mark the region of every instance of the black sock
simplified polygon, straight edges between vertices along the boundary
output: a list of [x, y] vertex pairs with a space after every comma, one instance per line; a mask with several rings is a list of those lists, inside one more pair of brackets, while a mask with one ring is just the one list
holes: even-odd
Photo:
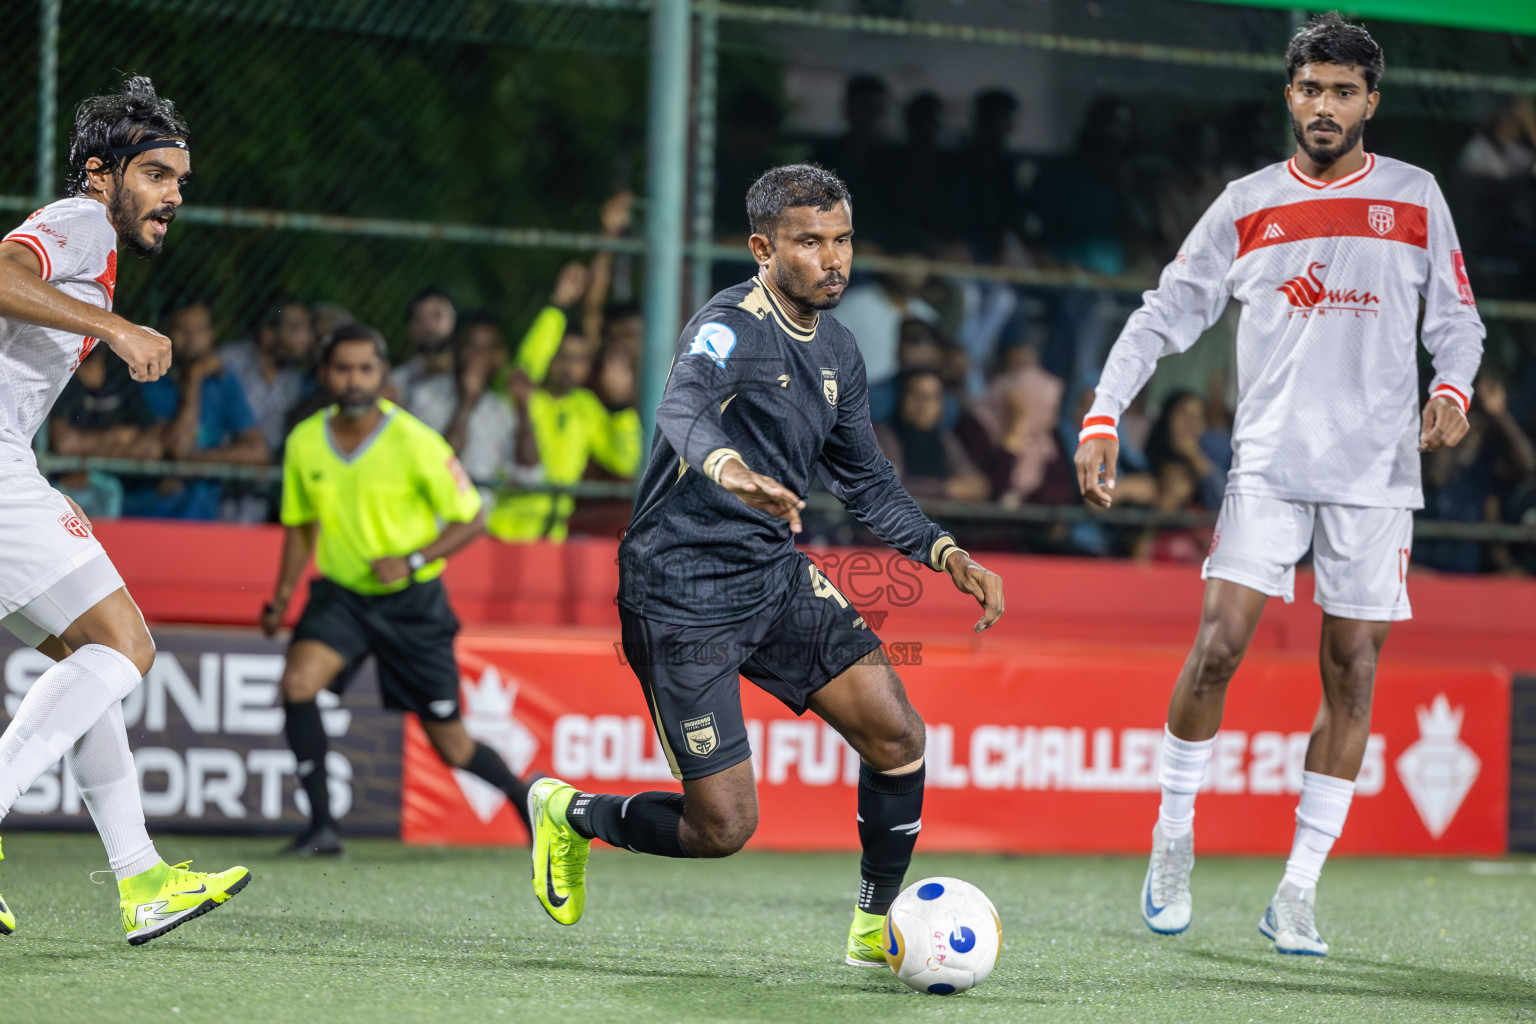
[[874, 914], [884, 915], [901, 888], [920, 829], [925, 775], [925, 765], [907, 774], [894, 776], [881, 773], [862, 763], [857, 794], [858, 830], [863, 850], [858, 908]]
[[685, 804], [682, 794], [656, 791], [641, 793], [630, 797], [600, 794], [577, 793], [564, 813], [572, 828], [585, 838], [599, 838], [611, 845], [636, 852], [669, 857], [686, 858], [691, 856], [680, 843], [679, 830]]
[[285, 701], [285, 734], [297, 760], [297, 774], [311, 804], [311, 816], [313, 825], [335, 824], [331, 814], [326, 765], [328, 742], [318, 707], [314, 701], [295, 703]]
[[529, 824], [527, 808], [528, 785], [513, 772], [496, 751], [484, 744], [476, 742], [472, 758], [463, 769], [491, 784], [506, 794], [513, 808], [527, 828]]

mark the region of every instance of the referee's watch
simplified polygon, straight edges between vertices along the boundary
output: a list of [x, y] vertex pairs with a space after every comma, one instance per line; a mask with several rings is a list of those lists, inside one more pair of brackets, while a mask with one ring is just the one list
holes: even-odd
[[419, 571], [426, 566], [427, 560], [421, 551], [416, 551], [407, 556], [406, 561], [409, 568], [413, 574]]

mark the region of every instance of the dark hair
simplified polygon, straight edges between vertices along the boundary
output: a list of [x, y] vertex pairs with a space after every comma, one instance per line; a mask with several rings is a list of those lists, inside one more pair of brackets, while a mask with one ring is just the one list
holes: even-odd
[[1374, 91], [1384, 72], [1384, 56], [1381, 48], [1362, 26], [1350, 24], [1336, 10], [1317, 15], [1295, 33], [1286, 51], [1287, 77], [1292, 81], [1300, 67], [1310, 64], [1329, 64], [1360, 67], [1368, 90]]
[[814, 164], [794, 164], [774, 168], [761, 175], [749, 189], [746, 198], [747, 213], [751, 232], [772, 237], [786, 210], [795, 207], [816, 207], [819, 212], [828, 212], [842, 202], [851, 202], [851, 196], [845, 184], [832, 172]]
[[429, 299], [440, 298], [447, 302], [457, 314], [457, 307], [449, 293], [442, 286], [431, 285], [424, 288], [411, 297], [407, 304], [406, 311], [407, 319], [413, 314], [415, 309], [420, 303]]
[[857, 96], [883, 96], [889, 93], [888, 87], [884, 80], [878, 76], [866, 73], [861, 73], [848, 77], [845, 86], [845, 97], [851, 99]]
[[143, 76], [127, 77], [120, 92], [95, 96], [84, 100], [77, 108], [69, 146], [70, 188], [72, 195], [84, 195], [89, 187], [88, 160], [95, 157], [120, 176], [128, 161], [113, 156], [111, 150], [132, 145], [146, 139], [175, 138], [190, 143], [189, 129], [171, 101], [157, 96], [152, 80]]
[[472, 311], [458, 318], [456, 322], [456, 335], [462, 335], [470, 328], [481, 326], [488, 326], [500, 331], [501, 327], [499, 322], [489, 311], [481, 309]]
[[369, 341], [373, 346], [376, 354], [383, 363], [388, 364], [388, 355], [385, 340], [381, 333], [370, 327], [354, 322], [338, 326], [324, 342], [319, 353], [319, 365], [328, 365], [336, 348], [343, 343], [362, 341]]
[[266, 329], [276, 330], [280, 327], [283, 314], [286, 309], [297, 308], [303, 311], [313, 322], [313, 315], [307, 304], [292, 296], [284, 296], [263, 311], [261, 318], [257, 322], [257, 330]]
[[1162, 401], [1159, 415], [1151, 429], [1145, 447], [1145, 454], [1148, 464], [1154, 473], [1159, 472], [1164, 465], [1170, 462], [1187, 463], [1187, 458], [1173, 449], [1171, 436], [1173, 414], [1179, 405], [1190, 399], [1206, 401], [1201, 395], [1194, 391], [1181, 389], [1168, 394]]

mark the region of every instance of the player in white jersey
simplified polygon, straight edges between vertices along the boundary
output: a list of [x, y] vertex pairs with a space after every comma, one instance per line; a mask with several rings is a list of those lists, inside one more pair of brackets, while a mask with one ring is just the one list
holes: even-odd
[[[1194, 807], [1222, 716], [1226, 686], [1242, 659], [1269, 596], [1292, 600], [1294, 564], [1313, 547], [1316, 601], [1323, 609], [1321, 656], [1322, 698], [1306, 755], [1292, 854], [1259, 928], [1284, 953], [1327, 955], [1312, 913], [1321, 867], [1344, 823], [1368, 739], [1375, 665], [1392, 622], [1411, 617], [1406, 588], [1413, 510], [1423, 506], [1418, 452], [1458, 443], [1468, 430], [1466, 417], [1484, 336], [1447, 207], [1430, 173], [1363, 150], [1363, 130], [1379, 101], [1382, 53], [1366, 31], [1331, 13], [1317, 17], [1295, 35], [1288, 50], [1286, 95], [1298, 148], [1294, 157], [1231, 183], [1206, 213], [1123, 330], [1109, 356], [1075, 458], [1081, 489], [1091, 503], [1108, 508], [1115, 477], [1118, 417], [1147, 381], [1159, 356], [1187, 350], [1233, 298], [1242, 304], [1237, 346], [1238, 395], [1228, 487], [1203, 575], [1206, 585], [1200, 628], [1170, 701], [1160, 773], [1162, 801], [1140, 902], [1143, 919], [1157, 933], [1180, 933], [1190, 923]], [[1419, 410], [1415, 330], [1421, 298], [1424, 304], [1422, 339], [1436, 370], [1421, 417]]]
[[[118, 93], [90, 98], [78, 108], [70, 148], [73, 196], [41, 208], [0, 242], [0, 624], [57, 662], [33, 682], [0, 739], [0, 821], [35, 780], [63, 756], [97, 827], [118, 880], [123, 925], [130, 944], [142, 944], [223, 903], [247, 884], [251, 875], [243, 866], [208, 874], [163, 862], [145, 830], [138, 780], [120, 704], [148, 670], [156, 651], [142, 616], [78, 506], [48, 484], [36, 467], [31, 440], [73, 373], [100, 338], [129, 365], [133, 379], [152, 382], [168, 370], [171, 359], [170, 341], [111, 312], [119, 242], [146, 257], [159, 252], [190, 170], [187, 128], [169, 101], [158, 98], [149, 79], [135, 76]], [[0, 898], [0, 935], [15, 931], [16, 917]]]

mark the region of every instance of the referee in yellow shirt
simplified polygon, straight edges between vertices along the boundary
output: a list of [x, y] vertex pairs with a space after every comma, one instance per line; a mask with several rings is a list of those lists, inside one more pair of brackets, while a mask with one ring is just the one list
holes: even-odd
[[452, 644], [459, 627], [440, 579], [446, 558], [486, 532], [480, 497], [443, 437], [404, 410], [380, 398], [388, 368], [382, 341], [361, 325], [339, 327], [320, 354], [319, 380], [339, 401], [296, 425], [286, 442], [281, 519], [287, 529], [281, 567], [273, 599], [264, 607], [261, 624], [268, 637], [274, 635], [313, 550], [320, 576], [311, 583], [309, 600], [294, 630], [281, 683], [286, 715], [285, 729], [311, 809], [312, 824], [287, 850], [304, 856], [342, 852], [335, 820], [331, 814], [326, 766], [328, 743], [315, 697], [326, 688], [341, 692], [369, 653], [375, 655], [384, 706], [417, 714], [432, 744], [447, 764], [470, 772], [502, 790], [526, 824], [526, 786], [492, 749], [469, 738], [459, 714], [459, 676]]

